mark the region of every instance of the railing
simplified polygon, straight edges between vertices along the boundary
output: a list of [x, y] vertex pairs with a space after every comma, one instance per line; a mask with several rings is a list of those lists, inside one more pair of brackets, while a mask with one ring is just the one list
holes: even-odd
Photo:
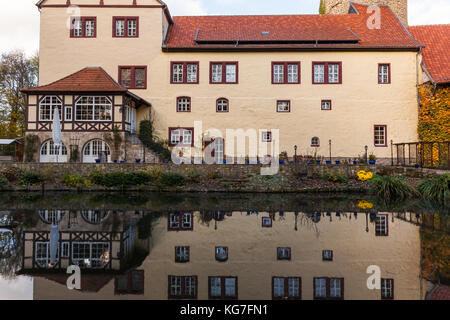
[[446, 141], [444, 142], [425, 142], [403, 143], [393, 144], [393, 154], [396, 153], [393, 160], [398, 166], [412, 166], [426, 168], [446, 169], [450, 171], [450, 141]]

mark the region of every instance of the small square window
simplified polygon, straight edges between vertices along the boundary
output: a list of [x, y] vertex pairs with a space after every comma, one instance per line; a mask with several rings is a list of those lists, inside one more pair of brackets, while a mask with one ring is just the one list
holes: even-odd
[[191, 112], [191, 98], [189, 97], [181, 97], [177, 98], [177, 112]]
[[384, 300], [393, 300], [394, 298], [394, 280], [392, 279], [381, 279], [381, 299]]
[[186, 246], [183, 246], [179, 247], [175, 247], [175, 262], [183, 263], [191, 261], [190, 260], [190, 247]]
[[278, 260], [290, 260], [291, 258], [291, 248], [278, 248], [277, 251], [277, 256]]
[[331, 100], [322, 100], [321, 103], [321, 110], [331, 110], [332, 108], [332, 104]]
[[228, 248], [226, 247], [216, 247], [215, 250], [215, 257], [217, 261], [224, 262], [228, 260]]
[[290, 112], [290, 101], [277, 101], [277, 112]]
[[263, 217], [262, 220], [262, 227], [267, 228], [271, 228], [272, 226], [272, 219], [269, 217]]
[[224, 98], [221, 98], [216, 101], [216, 112], [228, 112], [229, 110], [229, 102], [228, 100]]
[[378, 69], [378, 83], [381, 84], [390, 84], [391, 82], [390, 64], [379, 64]]
[[311, 140], [311, 147], [319, 147], [320, 145], [320, 139], [317, 137], [313, 137]]
[[263, 132], [262, 133], [262, 142], [271, 142], [272, 140], [272, 133], [269, 131], [265, 131]]
[[331, 250], [323, 250], [322, 253], [322, 257], [323, 261], [332, 261], [333, 259], [333, 251]]

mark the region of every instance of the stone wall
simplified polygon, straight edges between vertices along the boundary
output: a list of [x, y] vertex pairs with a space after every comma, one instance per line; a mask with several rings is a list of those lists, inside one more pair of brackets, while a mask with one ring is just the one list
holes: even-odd
[[[245, 165], [241, 164], [227, 165], [191, 165], [159, 164], [147, 164], [127, 163], [119, 164], [107, 163], [103, 164], [61, 163], [53, 163], [49, 164], [39, 163], [0, 163], [0, 173], [12, 167], [18, 168], [24, 171], [30, 171], [45, 174], [51, 174], [56, 177], [66, 174], [87, 176], [94, 170], [99, 170], [103, 172], [111, 172], [120, 171], [127, 172], [138, 171], [158, 167], [162, 168], [164, 172], [178, 173], [185, 175], [191, 171], [198, 173], [205, 177], [210, 173], [218, 172], [225, 179], [234, 179], [247, 178], [248, 175], [259, 175], [262, 165]], [[316, 178], [320, 178], [324, 173], [335, 173], [344, 174], [350, 177], [356, 177], [358, 171], [363, 170], [375, 173], [381, 173], [393, 175], [397, 175], [404, 174], [413, 177], [422, 177], [431, 175], [445, 173], [436, 170], [428, 169], [420, 169], [374, 165], [303, 165], [299, 166], [292, 164], [280, 165], [279, 174], [289, 178], [296, 178], [300, 175]]]
[[[358, 0], [354, 2], [365, 4], [385, 4], [390, 6], [393, 11], [399, 18], [406, 27], [408, 24], [408, 4], [407, 0]], [[349, 8], [350, 0], [324, 0], [326, 10], [326, 14], [348, 14]]]

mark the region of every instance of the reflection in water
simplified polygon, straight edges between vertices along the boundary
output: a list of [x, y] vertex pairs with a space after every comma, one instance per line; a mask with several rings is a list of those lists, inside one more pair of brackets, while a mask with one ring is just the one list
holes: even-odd
[[[69, 210], [63, 206], [58, 209], [33, 209], [0, 212], [2, 226], [13, 226], [1, 233], [1, 273], [11, 278], [18, 275], [34, 277], [32, 296], [36, 299], [150, 299], [154, 300], [173, 299], [292, 299], [324, 299], [328, 300], [357, 299], [423, 299], [426, 292], [421, 270], [421, 253], [420, 228], [434, 222], [437, 215], [420, 213], [375, 211], [370, 205], [351, 212], [339, 205], [339, 211], [322, 211], [323, 204], [316, 205], [313, 200], [303, 200], [297, 207], [317, 209], [306, 212], [269, 210], [261, 211], [240, 210], [219, 211], [215, 210], [172, 210], [169, 203], [166, 210], [151, 211], [145, 206], [136, 205], [133, 210], [101, 209], [99, 204], [92, 209]], [[67, 277], [66, 270], [69, 265], [77, 265], [82, 269], [81, 290], [68, 290], [66, 286]], [[367, 289], [368, 266], [378, 266], [381, 271], [381, 287], [373, 290]], [[1, 288], [10, 288], [19, 281], [6, 283], [2, 281]], [[209, 205], [199, 202], [197, 208], [208, 209]]]

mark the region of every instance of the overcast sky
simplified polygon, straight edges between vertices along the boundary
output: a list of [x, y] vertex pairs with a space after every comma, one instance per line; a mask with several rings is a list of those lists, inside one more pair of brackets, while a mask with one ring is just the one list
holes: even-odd
[[[319, 0], [195, 0], [165, 0], [169, 7], [172, 15], [195, 15], [218, 14], [314, 14], [318, 13]], [[39, 45], [39, 12], [35, 4], [38, 0], [0, 0], [0, 53], [17, 49], [25, 50], [29, 55], [37, 52]], [[450, 0], [409, 0], [409, 25], [436, 24], [450, 23]]]

